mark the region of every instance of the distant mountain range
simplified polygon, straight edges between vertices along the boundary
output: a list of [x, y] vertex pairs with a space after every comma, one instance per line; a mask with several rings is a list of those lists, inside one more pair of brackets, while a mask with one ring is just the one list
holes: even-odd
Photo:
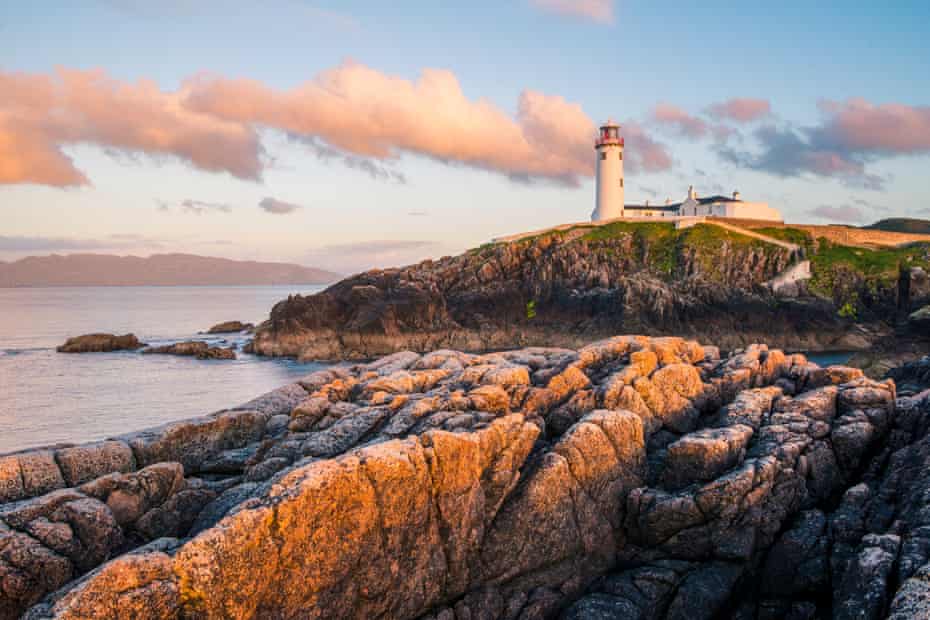
[[323, 284], [334, 281], [340, 276], [336, 273], [294, 264], [235, 260], [186, 254], [158, 254], [146, 257], [88, 254], [54, 255], [28, 257], [12, 262], [0, 262], [0, 287], [81, 286], [168, 286], [191, 285], [256, 285]]
[[918, 234], [930, 234], [930, 220], [911, 218], [886, 218], [864, 228], [884, 231], [905, 233]]

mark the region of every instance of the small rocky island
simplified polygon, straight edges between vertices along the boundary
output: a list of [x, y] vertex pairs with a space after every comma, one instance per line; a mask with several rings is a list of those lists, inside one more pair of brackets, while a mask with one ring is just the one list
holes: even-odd
[[194, 357], [201, 360], [212, 359], [236, 359], [235, 347], [223, 347], [211, 345], [207, 342], [191, 340], [172, 344], [154, 347], [149, 347], [142, 350], [142, 354], [163, 354]]
[[57, 346], [57, 351], [63, 353], [79, 353], [108, 352], [126, 350], [135, 350], [145, 346], [134, 334], [119, 335], [104, 333], [95, 333], [69, 338], [63, 345]]
[[905, 619], [930, 616], [930, 391], [898, 399], [894, 382], [870, 380], [854, 367], [821, 368], [800, 356], [756, 344], [722, 357], [717, 348], [682, 339], [619, 335], [577, 349], [531, 348], [480, 355], [448, 350], [397, 353], [374, 362], [324, 369], [236, 408], [91, 444], [63, 445], [0, 456], [0, 619], [354, 618], [531, 620], [771, 618]]
[[236, 333], [250, 330], [254, 328], [253, 323], [244, 323], [237, 320], [227, 321], [212, 326], [206, 333], [209, 334], [217, 334]]

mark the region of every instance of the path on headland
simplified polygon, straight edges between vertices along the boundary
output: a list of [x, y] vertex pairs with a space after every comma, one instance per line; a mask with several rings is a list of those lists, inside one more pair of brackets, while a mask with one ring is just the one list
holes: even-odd
[[794, 253], [800, 252], [801, 248], [799, 245], [756, 232], [746, 228], [718, 220], [707, 220], [705, 223], [712, 225], [753, 238], [764, 241], [789, 250]]

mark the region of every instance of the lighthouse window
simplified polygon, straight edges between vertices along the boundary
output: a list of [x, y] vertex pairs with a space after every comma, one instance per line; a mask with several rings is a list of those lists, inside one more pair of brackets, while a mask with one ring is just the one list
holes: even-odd
[[623, 154], [621, 150], [618, 154], [619, 156], [619, 160], [623, 161]]
[[601, 160], [606, 160], [606, 152], [601, 152], [600, 157]]
[[621, 188], [622, 186], [623, 188], [624, 184], [623, 178], [621, 178], [619, 183]]

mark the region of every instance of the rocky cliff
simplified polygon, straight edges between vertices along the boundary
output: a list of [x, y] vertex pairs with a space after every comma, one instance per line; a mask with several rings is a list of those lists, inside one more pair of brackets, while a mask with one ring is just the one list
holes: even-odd
[[913, 265], [918, 276], [925, 273], [918, 266], [930, 260], [930, 248], [879, 250], [880, 260], [871, 260], [873, 250], [843, 249], [823, 241], [818, 247], [805, 232], [783, 229], [769, 231], [799, 244], [812, 260], [812, 279], [794, 286], [790, 296], [775, 294], [766, 284], [800, 257], [789, 249], [706, 224], [678, 231], [670, 224], [616, 224], [552, 232], [514, 242], [490, 244], [464, 254], [402, 268], [368, 272], [346, 279], [313, 296], [292, 296], [273, 307], [269, 320], [258, 328], [251, 348], [260, 354], [297, 356], [309, 359], [363, 359], [407, 349], [423, 352], [444, 347], [480, 352], [520, 346], [577, 346], [618, 332], [686, 336], [714, 342], [727, 349], [760, 341], [795, 350], [863, 350], [891, 333], [895, 317], [917, 297], [930, 295], [921, 285], [906, 287], [912, 278], [898, 264]]
[[721, 359], [716, 349], [678, 338], [614, 337], [576, 350], [539, 347], [479, 356], [444, 349], [423, 355], [405, 351], [368, 364], [323, 370], [233, 410], [85, 446], [62, 446], [0, 457], [0, 587], [0, 617], [53, 618], [372, 618], [471, 619], [834, 618], [927, 617], [930, 594], [930, 393], [895, 402], [895, 383], [868, 380], [855, 368], [820, 368], [799, 356], [756, 345]]

